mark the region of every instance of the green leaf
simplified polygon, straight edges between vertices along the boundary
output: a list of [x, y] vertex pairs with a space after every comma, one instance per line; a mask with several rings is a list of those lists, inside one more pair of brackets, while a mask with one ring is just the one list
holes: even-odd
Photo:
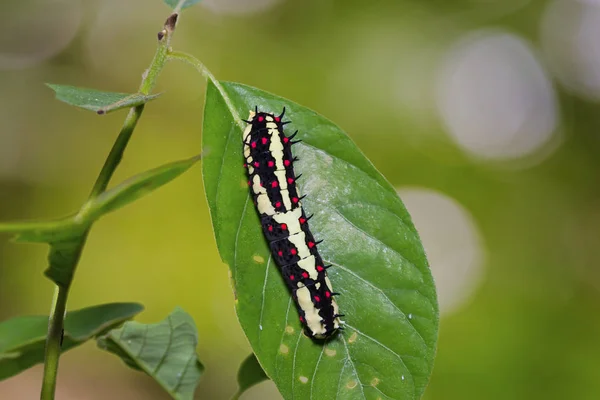
[[49, 267], [43, 272], [46, 276], [59, 286], [67, 287], [71, 284], [76, 266], [80, 256], [84, 243], [84, 236], [82, 235], [51, 243], [48, 258]]
[[111, 331], [103, 337], [98, 339], [98, 346], [119, 356], [126, 364], [135, 369], [141, 370], [153, 378], [175, 399], [193, 399], [194, 392], [204, 368], [198, 359], [196, 352], [196, 348], [198, 340], [196, 328], [192, 317], [178, 306], [165, 320], [156, 324], [143, 324], [135, 322], [128, 322], [122, 328]]
[[186, 171], [200, 159], [200, 156], [196, 156], [189, 159], [173, 162], [139, 174], [125, 181], [113, 188], [101, 194], [86, 205], [80, 214], [80, 218], [90, 223], [106, 213], [114, 211], [148, 194], [171, 181]]
[[[421, 242], [409, 215], [394, 189], [341, 129], [319, 114], [288, 100], [248, 86], [226, 82], [220, 91], [213, 83], [208, 84], [203, 127], [203, 148], [210, 151], [203, 159], [203, 178], [219, 251], [223, 260], [231, 269], [239, 320], [261, 365], [285, 398], [368, 399], [378, 398], [417, 399], [422, 395], [432, 371], [438, 331], [438, 307], [434, 284]], [[293, 153], [300, 159], [295, 164], [296, 175], [303, 174], [297, 185], [301, 194], [307, 195], [303, 202], [307, 215], [314, 214], [310, 228], [317, 240], [325, 240], [318, 248], [325, 262], [334, 265], [328, 270], [334, 291], [342, 293], [337, 299], [346, 324], [345, 329], [326, 343], [315, 342], [302, 334], [297, 312], [276, 266], [272, 261], [246, 182], [242, 151], [242, 127], [235, 123], [235, 113], [245, 119], [254, 107], [277, 114], [286, 106], [286, 118], [293, 123], [285, 127], [288, 135], [296, 130], [302, 142], [294, 146]]]
[[[48, 316], [21, 316], [0, 323], [0, 380], [11, 377], [36, 364], [43, 362], [45, 344], [48, 326]], [[67, 351], [85, 342], [95, 336], [99, 335], [131, 318], [143, 310], [143, 306], [136, 303], [110, 303], [68, 312], [65, 319], [62, 352]]]
[[261, 382], [269, 379], [260, 365], [254, 354], [250, 354], [242, 363], [239, 368], [237, 378], [239, 389], [233, 399], [237, 399], [240, 395], [251, 387]]
[[[184, 9], [196, 4], [200, 2], [202, 0], [185, 0], [182, 4], [180, 9]], [[165, 5], [166, 4], [174, 10], [177, 6], [181, 1], [182, 0], [164, 0]]]
[[66, 85], [50, 84], [46, 85], [55, 91], [57, 99], [71, 105], [93, 111], [99, 114], [105, 114], [117, 110], [141, 105], [158, 97], [161, 94], [145, 95], [138, 93], [132, 94], [109, 92], [100, 91], [92, 89], [75, 87]]

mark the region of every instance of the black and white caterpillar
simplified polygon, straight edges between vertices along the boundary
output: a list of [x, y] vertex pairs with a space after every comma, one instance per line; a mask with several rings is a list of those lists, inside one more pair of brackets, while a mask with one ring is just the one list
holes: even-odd
[[296, 304], [300, 320], [309, 336], [319, 339], [327, 338], [339, 329], [342, 323], [339, 318], [338, 307], [333, 297], [334, 293], [322, 259], [317, 250], [318, 245], [310, 231], [307, 218], [301, 204], [301, 198], [297, 190], [296, 181], [301, 175], [296, 176], [293, 169], [295, 159], [290, 148], [297, 142], [292, 140], [297, 132], [287, 138], [282, 127], [289, 122], [282, 122], [285, 108], [280, 116], [256, 110], [250, 112], [247, 128], [243, 132], [243, 150], [249, 181], [248, 181], [261, 222], [264, 235], [269, 243], [272, 256], [279, 268]]

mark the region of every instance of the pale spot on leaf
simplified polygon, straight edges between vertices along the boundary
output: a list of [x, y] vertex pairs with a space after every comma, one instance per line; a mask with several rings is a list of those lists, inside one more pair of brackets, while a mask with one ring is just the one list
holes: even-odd
[[355, 331], [350, 337], [348, 340], [348, 342], [349, 344], [354, 343], [357, 339], [358, 335]]
[[254, 255], [253, 258], [254, 261], [258, 263], [264, 263], [264, 261], [265, 261], [263, 257], [259, 255]]
[[337, 352], [336, 351], [335, 349], [325, 349], [325, 353], [326, 355], [331, 357], [335, 356]]
[[283, 344], [281, 344], [279, 348], [280, 353], [284, 354], [288, 354], [289, 353], [289, 349], [287, 345]]
[[309, 380], [308, 377], [302, 376], [299, 377], [300, 382], [306, 384], [308, 381]]
[[293, 334], [295, 331], [293, 327], [288, 325], [287, 327], [286, 325], [285, 332], [289, 334]]
[[359, 383], [355, 380], [350, 380], [352, 381], [349, 381], [347, 385], [345, 386], [349, 389], [354, 389], [358, 384]]

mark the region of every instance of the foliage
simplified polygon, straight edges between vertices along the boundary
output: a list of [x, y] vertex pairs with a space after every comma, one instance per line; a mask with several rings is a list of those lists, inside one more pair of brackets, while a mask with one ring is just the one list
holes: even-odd
[[[97, 337], [98, 346], [120, 357], [127, 365], [152, 377], [175, 399], [192, 399], [204, 368], [196, 353], [198, 335], [192, 318], [178, 307], [164, 321], [153, 325], [129, 321], [143, 308], [137, 303], [114, 303], [67, 312], [67, 298], [89, 232], [99, 218], [147, 195], [186, 172], [202, 157], [198, 155], [143, 172], [108, 190], [108, 186], [148, 101], [159, 97], [151, 92], [167, 60], [178, 60], [193, 65], [208, 81], [203, 125], [203, 178], [219, 252], [232, 271], [238, 318], [254, 352], [241, 364], [238, 375], [239, 389], [234, 398], [261, 381], [272, 379], [285, 398], [377, 398], [416, 399], [421, 396], [431, 374], [437, 339], [438, 313], [435, 289], [419, 237], [406, 210], [391, 186], [341, 129], [313, 111], [275, 95], [240, 84], [219, 81], [194, 57], [170, 49], [179, 13], [199, 0], [164, 1], [173, 10], [159, 34], [157, 51], [135, 94], [114, 93], [49, 83], [60, 101], [101, 114], [129, 108], [125, 121], [86, 202], [70, 216], [49, 221], [0, 223], [0, 232], [13, 234], [18, 242], [45, 243], [50, 246], [46, 276], [54, 282], [56, 290], [50, 316], [21, 316], [0, 323], [0, 380], [45, 361], [41, 399], [54, 399], [59, 354]], [[340, 294], [339, 306], [347, 315], [344, 331], [325, 343], [315, 342], [303, 335], [291, 299], [271, 259], [246, 187], [241, 161], [241, 134], [248, 111], [256, 107], [277, 113], [285, 106], [302, 143], [296, 146], [298, 174], [304, 173], [298, 188], [308, 196], [303, 205], [314, 216], [314, 234], [326, 240], [320, 248], [324, 259], [333, 265], [330, 276]]]

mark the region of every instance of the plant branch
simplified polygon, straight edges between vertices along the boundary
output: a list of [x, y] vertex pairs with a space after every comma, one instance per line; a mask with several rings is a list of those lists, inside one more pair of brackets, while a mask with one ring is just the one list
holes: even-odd
[[[48, 333], [45, 352], [43, 383], [41, 393], [41, 400], [54, 400], [56, 383], [61, 346], [68, 294], [71, 282], [65, 286], [56, 286], [49, 322]], [[119, 134], [98, 176], [87, 201], [82, 208], [79, 214], [84, 213], [88, 206], [89, 202], [105, 191], [111, 179], [123, 156], [125, 150], [144, 109], [144, 104], [130, 109]], [[163, 29], [159, 34], [159, 44], [153, 59], [150, 65], [143, 75], [139, 89], [140, 93], [147, 95], [152, 91], [160, 74], [166, 63], [171, 39], [178, 17], [178, 13], [173, 13], [166, 21]], [[70, 264], [73, 276], [82, 250], [85, 244], [91, 224], [87, 229], [73, 245], [74, 252], [70, 252], [72, 258], [64, 264]]]
[[[106, 190], [109, 182], [121, 160], [125, 149], [144, 109], [144, 104], [130, 109], [122, 128], [110, 152], [96, 181], [89, 197], [93, 199]], [[157, 79], [167, 60], [167, 56], [172, 32], [165, 28], [161, 33], [164, 32], [154, 57], [149, 67], [143, 75], [143, 79], [139, 88], [139, 92], [147, 96], [154, 87]]]
[[54, 399], [58, 368], [58, 363], [61, 351], [63, 332], [63, 326], [66, 309], [66, 305], [69, 288], [56, 285], [49, 321], [48, 332], [45, 349], [45, 356], [43, 382], [41, 396], [41, 400], [49, 400]]

